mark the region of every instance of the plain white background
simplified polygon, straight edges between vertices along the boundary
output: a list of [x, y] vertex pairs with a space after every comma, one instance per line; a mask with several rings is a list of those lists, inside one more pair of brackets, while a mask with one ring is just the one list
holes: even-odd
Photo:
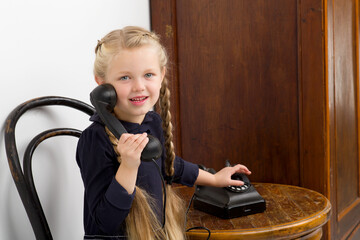
[[[120, 1], [116, 0], [65, 0], [59, 1], [37, 0], [0, 1], [0, 76], [1, 80], [0, 95], [0, 120], [2, 124], [0, 144], [0, 240], [35, 239], [32, 229], [11, 176], [5, 152], [4, 137], [4, 124], [9, 113], [17, 106], [25, 101], [36, 97], [53, 95], [71, 97], [89, 103], [89, 93], [96, 85], [92, 73], [92, 68], [94, 57], [94, 49], [98, 40], [111, 30], [129, 25], [137, 25], [149, 29], [150, 25], [149, 0]], [[79, 171], [75, 159], [75, 151], [77, 139], [72, 137], [58, 137], [46, 141], [39, 145], [33, 157], [33, 168], [35, 183], [53, 235], [54, 239], [82, 239], [83, 235], [82, 213], [83, 209], [83, 187]], [[35, 135], [50, 128], [59, 127], [70, 127], [83, 129], [89, 124], [87, 115], [65, 108], [65, 107], [40, 108], [26, 113], [18, 123], [16, 130], [17, 144], [21, 158], [27, 144]]]

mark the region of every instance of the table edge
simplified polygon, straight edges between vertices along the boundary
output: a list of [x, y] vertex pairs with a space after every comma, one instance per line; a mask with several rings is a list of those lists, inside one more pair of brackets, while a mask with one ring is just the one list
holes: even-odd
[[[238, 230], [211, 230], [211, 236], [221, 235], [228, 234], [232, 236], [250, 236], [256, 234], [263, 233], [264, 237], [268, 236], [273, 232], [274, 228], [277, 228], [277, 233], [280, 232], [279, 237], [299, 237], [307, 234], [314, 231], [319, 228], [326, 224], [330, 217], [331, 213], [331, 204], [329, 200], [322, 194], [316, 191], [302, 187], [293, 185], [280, 184], [276, 183], [264, 183], [254, 182], [253, 185], [260, 184], [265, 185], [276, 185], [287, 186], [304, 190], [311, 191], [325, 199], [326, 203], [324, 209], [319, 212], [313, 214], [301, 220], [291, 222], [283, 224], [274, 225], [270, 227], [250, 228]], [[201, 236], [209, 234], [203, 230], [193, 230], [190, 232], [186, 232], [186, 236]], [[295, 226], [304, 228], [304, 230], [299, 232], [291, 232], [285, 231], [289, 229], [291, 224], [291, 228]], [[317, 219], [314, 223], [306, 227], [305, 226], [315, 219]], [[176, 188], [183, 188], [187, 186], [180, 186]]]

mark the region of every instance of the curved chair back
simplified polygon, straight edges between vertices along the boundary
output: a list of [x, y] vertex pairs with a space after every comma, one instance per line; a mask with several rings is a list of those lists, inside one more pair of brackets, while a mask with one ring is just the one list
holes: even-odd
[[5, 137], [5, 145], [8, 162], [12, 176], [29, 219], [35, 235], [37, 239], [53, 239], [35, 187], [33, 179], [31, 163], [33, 154], [37, 146], [46, 139], [57, 136], [64, 135], [80, 137], [81, 131], [76, 129], [68, 128], [58, 128], [50, 129], [39, 134], [32, 139], [25, 150], [22, 170], [17, 150], [15, 136], [15, 127], [20, 117], [28, 110], [38, 107], [52, 105], [61, 105], [76, 109], [92, 116], [95, 112], [95, 109], [91, 106], [81, 101], [69, 98], [53, 96], [47, 96], [30, 100], [21, 104], [12, 111], [7, 118], [6, 122]]

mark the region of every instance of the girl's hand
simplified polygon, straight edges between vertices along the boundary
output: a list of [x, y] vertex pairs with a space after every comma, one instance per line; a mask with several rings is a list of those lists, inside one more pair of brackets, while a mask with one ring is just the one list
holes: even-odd
[[232, 167], [225, 167], [215, 174], [212, 174], [203, 170], [199, 169], [199, 174], [197, 179], [195, 182], [196, 185], [207, 185], [217, 187], [226, 187], [230, 185], [239, 186], [245, 184], [241, 181], [231, 179], [231, 176], [236, 173], [243, 173], [248, 175], [252, 174], [251, 173], [246, 166], [239, 164]]
[[244, 182], [243, 181], [235, 180], [231, 179], [231, 176], [236, 173], [243, 173], [247, 175], [250, 175], [251, 173], [246, 166], [239, 164], [236, 165], [232, 167], [226, 167], [222, 169], [214, 175], [215, 179], [215, 183], [217, 187], [226, 187], [231, 185], [236, 186], [240, 186], [244, 184]]
[[140, 159], [142, 150], [144, 149], [149, 140], [146, 133], [140, 134], [131, 134], [125, 133], [121, 135], [121, 136], [118, 142], [117, 149], [121, 157], [121, 163], [116, 173], [115, 178], [120, 185], [130, 194], [134, 192], [137, 176], [138, 168], [140, 164]]
[[139, 134], [131, 134], [126, 133], [122, 134], [118, 142], [117, 149], [120, 154], [121, 158], [121, 165], [123, 165], [123, 167], [127, 167], [129, 169], [136, 169], [139, 167], [141, 154], [142, 152], [149, 140], [147, 136], [147, 133]]

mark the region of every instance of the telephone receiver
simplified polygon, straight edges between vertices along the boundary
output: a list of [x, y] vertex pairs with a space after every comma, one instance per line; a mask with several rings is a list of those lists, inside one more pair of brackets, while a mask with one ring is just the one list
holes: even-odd
[[[94, 89], [90, 94], [90, 100], [92, 104], [95, 108], [101, 119], [108, 128], [114, 135], [118, 140], [122, 134], [127, 132], [126, 130], [119, 120], [111, 113], [116, 105], [117, 100], [117, 96], [115, 88], [110, 84], [101, 84]], [[141, 154], [141, 161], [149, 161], [158, 159], [162, 154], [162, 146], [159, 140], [155, 137], [151, 135], [148, 135], [149, 141], [145, 147]]]

